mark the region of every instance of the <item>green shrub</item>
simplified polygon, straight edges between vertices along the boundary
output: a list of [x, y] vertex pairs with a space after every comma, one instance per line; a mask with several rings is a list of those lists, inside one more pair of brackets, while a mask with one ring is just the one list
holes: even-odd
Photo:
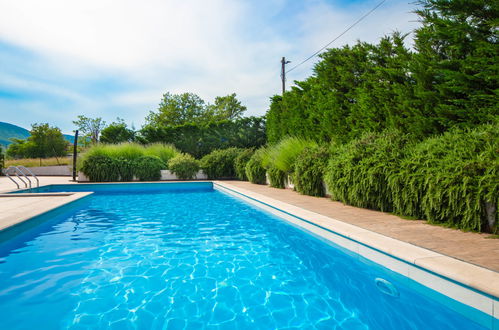
[[249, 181], [256, 184], [266, 184], [266, 171], [262, 164], [262, 158], [261, 160], [262, 155], [265, 151], [265, 148], [261, 148], [256, 151], [251, 157], [247, 163], [245, 169], [246, 176], [247, 176]]
[[248, 181], [248, 177], [246, 175], [246, 165], [252, 156], [255, 152], [254, 149], [245, 149], [235, 158], [234, 165], [237, 178], [244, 181]]
[[408, 136], [397, 131], [386, 131], [381, 133], [366, 133], [360, 138], [340, 146], [334, 145], [325, 176], [325, 180], [332, 198], [350, 205], [384, 211], [393, 211], [393, 206], [392, 192], [388, 188], [388, 177], [399, 170], [399, 164], [409, 140]]
[[120, 179], [119, 180], [124, 182], [131, 181], [133, 180], [135, 168], [135, 163], [134, 161], [122, 158], [119, 158], [115, 160], [117, 164], [117, 167]]
[[180, 154], [170, 159], [168, 166], [171, 172], [175, 174], [178, 178], [184, 180], [193, 178], [199, 170], [199, 162], [190, 155], [188, 154]]
[[202, 158], [200, 162], [200, 166], [209, 179], [226, 178], [236, 178], [235, 164], [235, 160], [237, 156], [241, 153], [241, 149], [235, 148], [226, 148], [228, 149], [215, 150], [210, 153]]
[[319, 196], [321, 197], [325, 195], [325, 191], [323, 183], [324, 175], [328, 161], [329, 155], [328, 148], [323, 146], [322, 147], [316, 146], [318, 147], [305, 148], [297, 157], [294, 164], [294, 171], [292, 177], [295, 188], [297, 191], [303, 194], [313, 196]]
[[118, 162], [114, 159], [108, 156], [96, 154], [97, 155], [93, 155], [87, 156], [82, 164], [81, 171], [88, 177], [90, 181], [99, 182], [114, 182], [119, 181], [120, 176], [118, 168]]
[[270, 186], [272, 187], [284, 189], [285, 187], [285, 183], [287, 178], [287, 174], [284, 172], [275, 167], [269, 167], [266, 172], [267, 172]]
[[400, 170], [389, 179], [389, 186], [393, 195], [395, 209], [397, 213], [426, 219], [433, 223], [439, 223], [467, 230], [498, 232], [497, 213], [492, 211], [498, 209], [499, 184], [499, 161], [497, 155], [499, 148], [499, 125], [484, 125], [472, 130], [452, 130], [442, 135], [430, 138], [416, 145], [400, 163]]
[[169, 144], [158, 143], [154, 143], [146, 146], [144, 152], [145, 155], [158, 157], [166, 164], [168, 164], [169, 160], [176, 156], [180, 153], [173, 145]]
[[155, 181], [160, 180], [161, 176], [161, 170], [166, 169], [166, 165], [159, 157], [153, 156], [143, 156], [132, 162], [134, 167], [133, 172], [136, 177], [141, 181]]

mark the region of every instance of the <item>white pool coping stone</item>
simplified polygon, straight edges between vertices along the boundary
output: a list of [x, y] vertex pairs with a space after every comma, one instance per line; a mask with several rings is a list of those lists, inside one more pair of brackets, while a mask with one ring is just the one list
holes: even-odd
[[48, 212], [91, 195], [94, 192], [73, 192], [71, 193], [30, 193], [8, 194], [1, 194], [2, 209], [0, 213], [0, 231], [24, 222]]
[[[247, 202], [275, 215], [309, 232], [334, 243], [360, 256], [368, 259], [449, 297], [499, 319], [499, 273], [405, 242], [401, 241], [343, 222], [254, 192], [231, 185], [225, 182], [214, 181], [214, 188], [240, 198]], [[491, 330], [495, 325], [490, 325]]]

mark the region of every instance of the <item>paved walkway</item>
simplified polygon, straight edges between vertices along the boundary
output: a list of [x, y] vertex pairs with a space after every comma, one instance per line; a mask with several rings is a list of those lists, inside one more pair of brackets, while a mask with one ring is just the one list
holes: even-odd
[[[349, 206], [323, 198], [305, 196], [288, 189], [280, 189], [238, 181], [227, 181], [229, 184], [261, 194], [329, 217], [403, 241], [452, 257], [499, 272], [499, 239], [490, 239], [488, 234], [471, 233], [427, 224], [423, 221], [407, 220], [390, 214]], [[40, 185], [55, 184], [67, 184], [72, 183], [70, 177], [40, 177]], [[0, 193], [13, 189], [16, 186], [5, 177], [0, 177]], [[5, 211], [7, 207], [7, 199], [0, 200], [0, 212]], [[36, 201], [32, 199], [27, 203]], [[34, 202], [31, 208], [35, 208]], [[47, 200], [51, 198], [46, 196]]]
[[489, 234], [484, 234], [461, 231], [428, 224], [424, 221], [418, 220], [406, 220], [391, 214], [349, 206], [326, 198], [321, 198], [302, 195], [289, 189], [280, 189], [239, 181], [224, 181], [234, 186], [252, 191], [329, 217], [403, 241], [458, 259], [499, 272], [499, 239], [491, 239]]

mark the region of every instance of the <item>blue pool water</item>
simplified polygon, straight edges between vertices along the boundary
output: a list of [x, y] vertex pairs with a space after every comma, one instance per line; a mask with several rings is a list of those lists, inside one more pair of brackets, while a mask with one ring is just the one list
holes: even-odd
[[[279, 219], [224, 193], [212, 189], [211, 183], [193, 184], [91, 185], [51, 186], [40, 191], [96, 191], [94, 195], [21, 225], [0, 233], [0, 329], [249, 329], [483, 329], [479, 324], [436, 301], [447, 301], [436, 292], [434, 300], [422, 294], [418, 286], [407, 279], [371, 262], [354, 258], [344, 251], [309, 235]], [[392, 283], [399, 293], [394, 296], [386, 295], [376, 288], [375, 278], [381, 278]], [[471, 308], [468, 314], [477, 320], [486, 316]], [[448, 297], [448, 304], [457, 304]]]

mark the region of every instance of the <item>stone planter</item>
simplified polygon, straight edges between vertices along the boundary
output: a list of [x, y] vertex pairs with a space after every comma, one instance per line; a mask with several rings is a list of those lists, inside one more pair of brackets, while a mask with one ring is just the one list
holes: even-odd
[[[164, 181], [179, 180], [175, 174], [168, 170], [161, 170], [161, 179], [159, 180]], [[195, 180], [205, 180], [207, 179], [207, 175], [201, 170], [200, 172], [199, 170], [195, 177]]]

